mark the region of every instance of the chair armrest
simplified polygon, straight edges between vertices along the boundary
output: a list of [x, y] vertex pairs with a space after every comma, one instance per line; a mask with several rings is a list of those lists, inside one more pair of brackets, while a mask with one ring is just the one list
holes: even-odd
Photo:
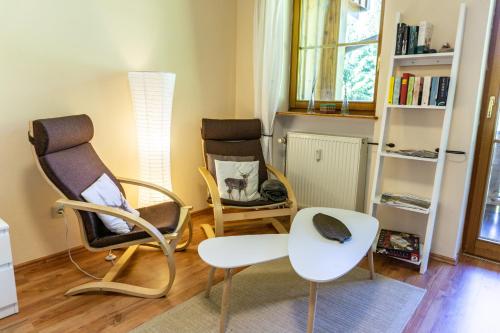
[[279, 181], [283, 183], [288, 193], [288, 197], [289, 201], [291, 201], [293, 205], [297, 205], [296, 198], [293, 190], [290, 183], [283, 173], [279, 170], [269, 164], [266, 164], [267, 170], [276, 177]]
[[148, 188], [154, 190], [163, 194], [169, 197], [182, 207], [187, 207], [183, 201], [174, 193], [161, 186], [154, 184], [153, 183], [140, 180], [133, 179], [121, 177], [117, 177], [117, 180], [121, 183], [133, 185]]
[[66, 208], [96, 213], [100, 213], [121, 218], [141, 228], [142, 229], [158, 242], [165, 255], [171, 255], [171, 250], [161, 232], [150, 223], [143, 219], [121, 209], [79, 201], [66, 199], [60, 199], [56, 201], [57, 207]]
[[217, 184], [214, 178], [207, 168], [203, 166], [198, 168], [199, 171], [206, 183], [209, 191], [212, 202], [214, 206], [222, 206], [221, 200]]

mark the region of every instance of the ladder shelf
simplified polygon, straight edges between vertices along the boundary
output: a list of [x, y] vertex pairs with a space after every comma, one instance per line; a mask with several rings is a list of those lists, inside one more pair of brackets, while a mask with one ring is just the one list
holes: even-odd
[[[377, 217], [377, 211], [380, 206], [415, 212], [426, 218], [425, 233], [419, 235], [421, 241], [420, 248], [420, 260], [415, 262], [394, 257], [393, 258], [419, 265], [420, 273], [424, 274], [427, 269], [437, 213], [444, 168], [446, 151], [451, 123], [455, 93], [463, 39], [466, 10], [466, 6], [463, 2], [460, 6], [454, 48], [454, 52], [404, 55], [395, 55], [395, 46], [391, 56], [387, 81], [387, 94], [381, 120], [380, 130], [375, 167], [369, 211], [370, 215]], [[418, 110], [411, 113], [421, 112], [422, 116], [429, 113], [421, 111], [443, 111], [443, 117], [439, 147], [439, 153], [437, 158], [424, 158], [401, 155], [385, 151], [385, 143], [389, 142], [387, 137], [390, 124], [391, 110], [399, 110]], [[430, 206], [426, 211], [404, 207], [389, 205], [381, 202], [383, 170], [384, 161], [390, 159], [405, 159], [412, 163], [431, 163], [435, 165], [432, 188], [432, 194], [430, 198]], [[435, 66], [438, 65], [449, 65], [450, 80], [448, 90], [448, 96], [446, 106], [420, 105], [396, 105], [388, 104], [391, 77], [396, 75], [396, 69], [401, 69], [407, 66]], [[400, 22], [401, 14], [396, 13], [396, 23]], [[419, 138], [415, 138], [415, 145], [419, 144]], [[430, 71], [436, 67], [429, 67]], [[422, 164], [414, 164], [418, 167]], [[424, 130], [422, 136], [426, 135]]]

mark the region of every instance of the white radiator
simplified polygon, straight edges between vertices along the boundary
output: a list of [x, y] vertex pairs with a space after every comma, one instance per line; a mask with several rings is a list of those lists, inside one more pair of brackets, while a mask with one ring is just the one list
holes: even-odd
[[288, 132], [287, 137], [286, 170], [287, 177], [290, 181], [297, 197], [299, 207], [330, 207], [361, 211], [364, 211], [365, 186], [367, 155], [367, 139], [362, 138], [312, 134], [292, 132]]

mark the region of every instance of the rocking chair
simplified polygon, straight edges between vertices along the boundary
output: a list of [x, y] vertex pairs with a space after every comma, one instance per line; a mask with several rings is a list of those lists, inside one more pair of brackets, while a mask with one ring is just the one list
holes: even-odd
[[[94, 132], [92, 121], [87, 115], [78, 115], [57, 118], [36, 120], [30, 123], [29, 137], [37, 167], [46, 180], [62, 197], [55, 202], [59, 212], [63, 214], [65, 208], [73, 209], [78, 219], [83, 245], [91, 252], [127, 248], [101, 281], [87, 283], [70, 289], [65, 295], [75, 295], [83, 293], [100, 291], [117, 293], [146, 298], [158, 298], [166, 295], [172, 286], [175, 276], [174, 250], [185, 250], [192, 239], [192, 227], [190, 217], [191, 206], [186, 206], [178, 196], [164, 188], [151, 183], [125, 178], [115, 177], [98, 156], [90, 143]], [[171, 198], [172, 202], [166, 202], [139, 209], [140, 217], [117, 208], [85, 202], [80, 194], [104, 173], [108, 175], [125, 196], [122, 184], [135, 185], [155, 190]], [[160, 288], [147, 288], [113, 281], [125, 267], [129, 260], [140, 245], [151, 246], [161, 249], [166, 257], [169, 273], [169, 281]], [[125, 234], [114, 234], [106, 228], [96, 213], [100, 213], [118, 217], [134, 225], [132, 230]], [[187, 239], [184, 243], [178, 244], [187, 225], [189, 230]]]
[[[284, 175], [278, 170], [265, 162], [260, 141], [261, 137], [261, 121], [257, 119], [227, 120], [203, 119], [201, 131], [203, 154], [205, 166], [198, 168], [206, 183], [210, 194], [209, 204], [213, 209], [215, 223], [214, 227], [208, 224], [200, 225], [208, 238], [223, 236], [225, 227], [231, 227], [261, 224], [270, 224], [280, 233], [287, 233], [285, 227], [274, 217], [289, 216], [291, 223], [297, 211], [297, 202], [292, 187]], [[284, 202], [274, 202], [262, 199], [245, 202], [221, 198], [214, 175], [208, 168], [208, 154], [225, 157], [230, 160], [236, 157], [251, 158], [259, 161], [259, 189], [264, 181], [268, 180], [268, 172], [275, 176], [285, 187], [289, 196]]]

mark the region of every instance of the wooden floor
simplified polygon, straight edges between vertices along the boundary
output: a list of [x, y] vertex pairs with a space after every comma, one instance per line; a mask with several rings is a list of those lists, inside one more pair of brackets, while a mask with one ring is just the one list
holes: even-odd
[[[0, 320], [0, 332], [125, 332], [199, 293], [204, 289], [209, 269], [199, 258], [196, 251], [197, 245], [204, 238], [198, 224], [213, 221], [210, 214], [202, 214], [194, 217], [195, 227], [194, 241], [187, 251], [176, 253], [177, 275], [173, 288], [165, 299], [149, 300], [123, 296], [98, 294], [81, 296], [65, 297], [64, 292], [71, 287], [90, 280], [74, 268], [65, 254], [45, 261], [30, 264], [16, 270], [20, 310], [19, 314]], [[428, 272], [421, 276], [414, 266], [387, 258], [375, 256], [377, 273], [427, 289], [426, 295], [406, 328], [405, 332], [500, 332], [499, 320], [500, 314], [500, 265], [463, 256], [457, 267], [431, 260]], [[168, 275], [161, 254], [153, 249], [140, 250], [125, 273], [128, 281], [156, 286]], [[94, 274], [103, 274], [110, 264], [104, 261], [104, 253], [91, 253], [84, 250], [76, 250], [73, 256], [84, 268]], [[265, 227], [238, 229], [238, 233], [272, 233], [273, 229]], [[216, 273], [216, 281], [223, 280], [222, 271]], [[366, 261], [359, 265], [366, 268]]]

